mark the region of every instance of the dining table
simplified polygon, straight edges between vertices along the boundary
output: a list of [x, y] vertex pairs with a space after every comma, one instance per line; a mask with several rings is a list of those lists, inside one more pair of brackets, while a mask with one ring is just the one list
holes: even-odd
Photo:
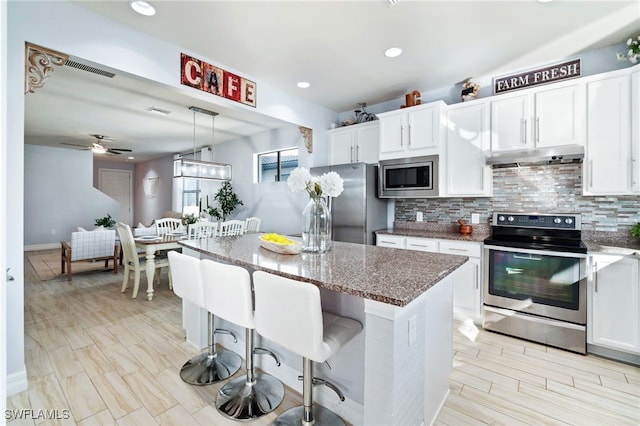
[[153, 284], [156, 266], [155, 263], [156, 254], [160, 251], [167, 250], [177, 250], [181, 248], [179, 242], [188, 238], [187, 234], [183, 232], [175, 232], [163, 235], [147, 235], [134, 238], [135, 244], [138, 249], [144, 250], [145, 254], [145, 265], [147, 284], [147, 298], [150, 302], [153, 298], [154, 292]]

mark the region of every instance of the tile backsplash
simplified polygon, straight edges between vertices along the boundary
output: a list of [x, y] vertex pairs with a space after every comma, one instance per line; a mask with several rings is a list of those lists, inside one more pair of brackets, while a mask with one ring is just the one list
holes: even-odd
[[455, 223], [460, 217], [471, 223], [471, 213], [480, 213], [480, 223], [485, 224], [489, 223], [493, 211], [536, 212], [553, 212], [582, 213], [583, 230], [613, 232], [625, 231], [640, 221], [640, 196], [582, 196], [582, 164], [577, 164], [554, 165], [493, 169], [494, 197], [487, 198], [397, 199], [395, 205], [395, 221], [415, 221], [417, 211], [421, 211], [425, 222], [437, 224], [446, 224]]

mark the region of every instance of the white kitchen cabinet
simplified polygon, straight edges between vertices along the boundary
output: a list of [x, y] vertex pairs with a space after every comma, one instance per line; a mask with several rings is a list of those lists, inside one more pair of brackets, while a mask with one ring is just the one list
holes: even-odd
[[377, 246], [408, 249], [413, 250], [465, 256], [469, 256], [469, 261], [464, 264], [452, 274], [453, 284], [453, 303], [454, 317], [459, 320], [466, 320], [470, 319], [477, 323], [481, 323], [483, 282], [482, 267], [482, 243], [463, 241], [437, 239], [417, 237], [409, 237], [398, 235], [389, 235], [377, 234]]
[[380, 234], [376, 234], [376, 245], [382, 247], [397, 248], [404, 249], [406, 246], [406, 237], [402, 236], [394, 235]]
[[377, 163], [379, 154], [379, 142], [380, 134], [378, 121], [373, 121], [329, 130], [329, 160], [331, 165], [360, 162], [371, 163]]
[[595, 254], [590, 256], [591, 273], [589, 279], [590, 304], [588, 314], [588, 343], [605, 348], [627, 352], [634, 354], [640, 354], [640, 288], [639, 267], [640, 261], [634, 258], [616, 255]]
[[636, 194], [640, 194], [640, 121], [637, 117], [640, 117], [640, 65], [638, 65], [633, 68], [631, 75], [631, 117], [636, 117], [635, 120], [631, 120], [631, 154], [632, 158], [631, 163], [632, 168], [631, 172], [632, 178], [632, 192]]
[[438, 101], [427, 104], [420, 105], [384, 113], [378, 115], [380, 122], [380, 160], [408, 157], [439, 154], [439, 149], [443, 136], [443, 126], [444, 102]]
[[485, 164], [485, 157], [489, 148], [489, 104], [484, 101], [474, 101], [449, 106], [447, 110], [445, 156], [445, 192], [444, 196], [492, 196], [492, 168]]
[[622, 195], [631, 193], [632, 181], [631, 130], [631, 83], [628, 69], [620, 72], [608, 73], [587, 79], [587, 136], [584, 162], [583, 167], [583, 195]]
[[412, 250], [429, 252], [433, 252], [437, 253], [439, 251], [439, 247], [438, 240], [418, 237], [406, 237], [405, 248]]
[[585, 104], [584, 85], [580, 80], [567, 83], [558, 83], [541, 88], [529, 89], [525, 91], [513, 94], [494, 96], [491, 101], [491, 151], [495, 152], [567, 145], [584, 145], [585, 123]]

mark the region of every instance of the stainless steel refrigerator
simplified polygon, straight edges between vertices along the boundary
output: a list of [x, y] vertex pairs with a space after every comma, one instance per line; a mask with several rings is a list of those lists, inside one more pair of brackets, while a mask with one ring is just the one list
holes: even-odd
[[350, 242], [364, 244], [375, 244], [374, 231], [387, 228], [387, 200], [377, 198], [377, 166], [373, 164], [359, 163], [346, 164], [311, 168], [311, 175], [319, 176], [326, 172], [331, 171], [337, 172], [344, 181], [344, 191], [340, 196], [331, 199], [332, 228], [332, 240], [337, 241]]

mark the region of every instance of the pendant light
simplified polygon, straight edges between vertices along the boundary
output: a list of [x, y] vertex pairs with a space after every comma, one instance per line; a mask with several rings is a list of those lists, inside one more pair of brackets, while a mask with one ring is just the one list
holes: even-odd
[[197, 160], [195, 159], [196, 155], [196, 113], [203, 113], [212, 117], [212, 151], [214, 143], [215, 119], [218, 113], [193, 106], [188, 108], [193, 112], [193, 150], [194, 158], [190, 159], [182, 158], [174, 160], [174, 177], [179, 177], [199, 179], [218, 180], [231, 180], [231, 165], [227, 164]]

